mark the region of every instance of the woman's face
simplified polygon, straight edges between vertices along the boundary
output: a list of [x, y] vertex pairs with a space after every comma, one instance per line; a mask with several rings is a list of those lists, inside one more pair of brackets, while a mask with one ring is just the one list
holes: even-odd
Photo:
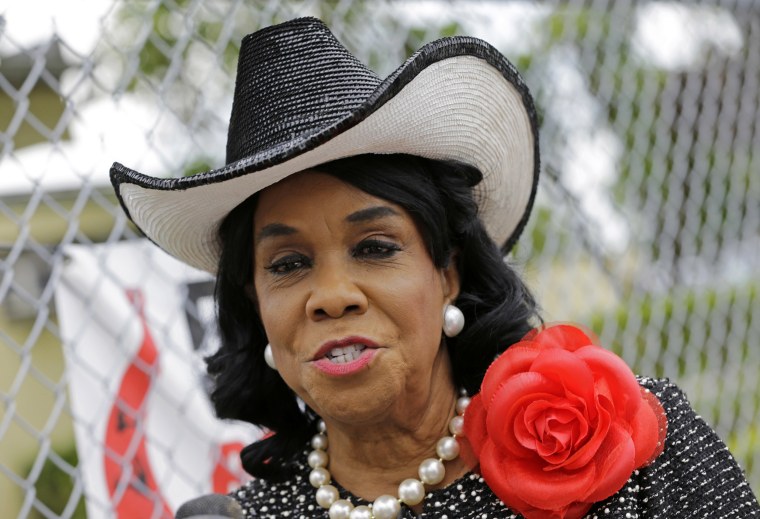
[[446, 348], [441, 344], [442, 310], [458, 296], [459, 280], [455, 267], [440, 269], [435, 267], [414, 221], [402, 207], [368, 194], [329, 175], [307, 171], [290, 177], [261, 192], [254, 216], [254, 283], [258, 308], [279, 372], [287, 384], [313, 409], [327, 420], [358, 424], [417, 413], [434, 398], [451, 398], [452, 384]]

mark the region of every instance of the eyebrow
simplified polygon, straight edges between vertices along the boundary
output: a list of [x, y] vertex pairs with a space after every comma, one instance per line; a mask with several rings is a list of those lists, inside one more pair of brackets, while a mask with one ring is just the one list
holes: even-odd
[[298, 231], [295, 228], [281, 223], [273, 223], [264, 226], [257, 234], [255, 238], [255, 243], [258, 244], [263, 240], [269, 238], [292, 235]]
[[344, 219], [350, 223], [361, 223], [378, 219], [390, 216], [401, 216], [398, 211], [388, 206], [372, 206], [374, 207], [365, 208], [350, 214]]
[[[392, 208], [387, 206], [375, 206], [362, 209], [348, 215], [344, 220], [350, 223], [363, 223], [379, 219], [390, 216], [401, 216], [399, 212]], [[298, 232], [296, 228], [280, 223], [272, 223], [264, 226], [257, 234], [255, 238], [256, 245], [265, 239], [292, 235]]]

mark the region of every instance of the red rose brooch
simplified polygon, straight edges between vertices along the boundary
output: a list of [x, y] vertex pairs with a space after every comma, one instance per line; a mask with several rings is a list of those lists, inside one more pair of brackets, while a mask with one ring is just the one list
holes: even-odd
[[610, 497], [623, 487], [635, 469], [647, 465], [663, 451], [666, 428], [665, 412], [657, 398], [639, 385], [633, 373], [620, 357], [596, 344], [593, 335], [575, 326], [560, 324], [537, 329], [509, 348], [492, 363], [484, 377], [480, 393], [474, 396], [465, 414], [465, 435], [479, 461], [482, 476], [496, 495], [508, 506], [528, 518], [578, 518], [583, 516], [594, 503]]

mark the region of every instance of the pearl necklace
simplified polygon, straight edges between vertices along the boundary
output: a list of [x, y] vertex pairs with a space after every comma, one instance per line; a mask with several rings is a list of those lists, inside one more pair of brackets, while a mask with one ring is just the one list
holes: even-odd
[[325, 423], [321, 419], [318, 423], [318, 432], [311, 440], [312, 451], [308, 454], [308, 464], [312, 469], [309, 475], [309, 481], [316, 489], [316, 501], [323, 508], [328, 509], [329, 519], [395, 519], [399, 516], [402, 503], [411, 506], [419, 504], [425, 497], [425, 484], [432, 485], [440, 483], [445, 477], [444, 461], [451, 461], [459, 455], [460, 447], [456, 439], [463, 431], [463, 413], [471, 401], [467, 396], [462, 396], [457, 400], [456, 407], [457, 415], [453, 417], [449, 423], [450, 436], [445, 436], [438, 441], [436, 447], [437, 458], [428, 458], [421, 463], [418, 470], [419, 479], [409, 478], [400, 483], [398, 490], [398, 497], [383, 495], [377, 497], [371, 505], [354, 506], [348, 499], [340, 499], [338, 489], [331, 484], [331, 474], [327, 469], [328, 461], [327, 448], [328, 444]]

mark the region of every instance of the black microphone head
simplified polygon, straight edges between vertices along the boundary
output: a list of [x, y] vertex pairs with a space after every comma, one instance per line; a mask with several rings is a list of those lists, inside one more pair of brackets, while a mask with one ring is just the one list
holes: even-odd
[[243, 519], [243, 513], [242, 509], [236, 500], [226, 495], [218, 494], [209, 494], [191, 500], [180, 506], [175, 515], [175, 519], [220, 519], [224, 518]]

